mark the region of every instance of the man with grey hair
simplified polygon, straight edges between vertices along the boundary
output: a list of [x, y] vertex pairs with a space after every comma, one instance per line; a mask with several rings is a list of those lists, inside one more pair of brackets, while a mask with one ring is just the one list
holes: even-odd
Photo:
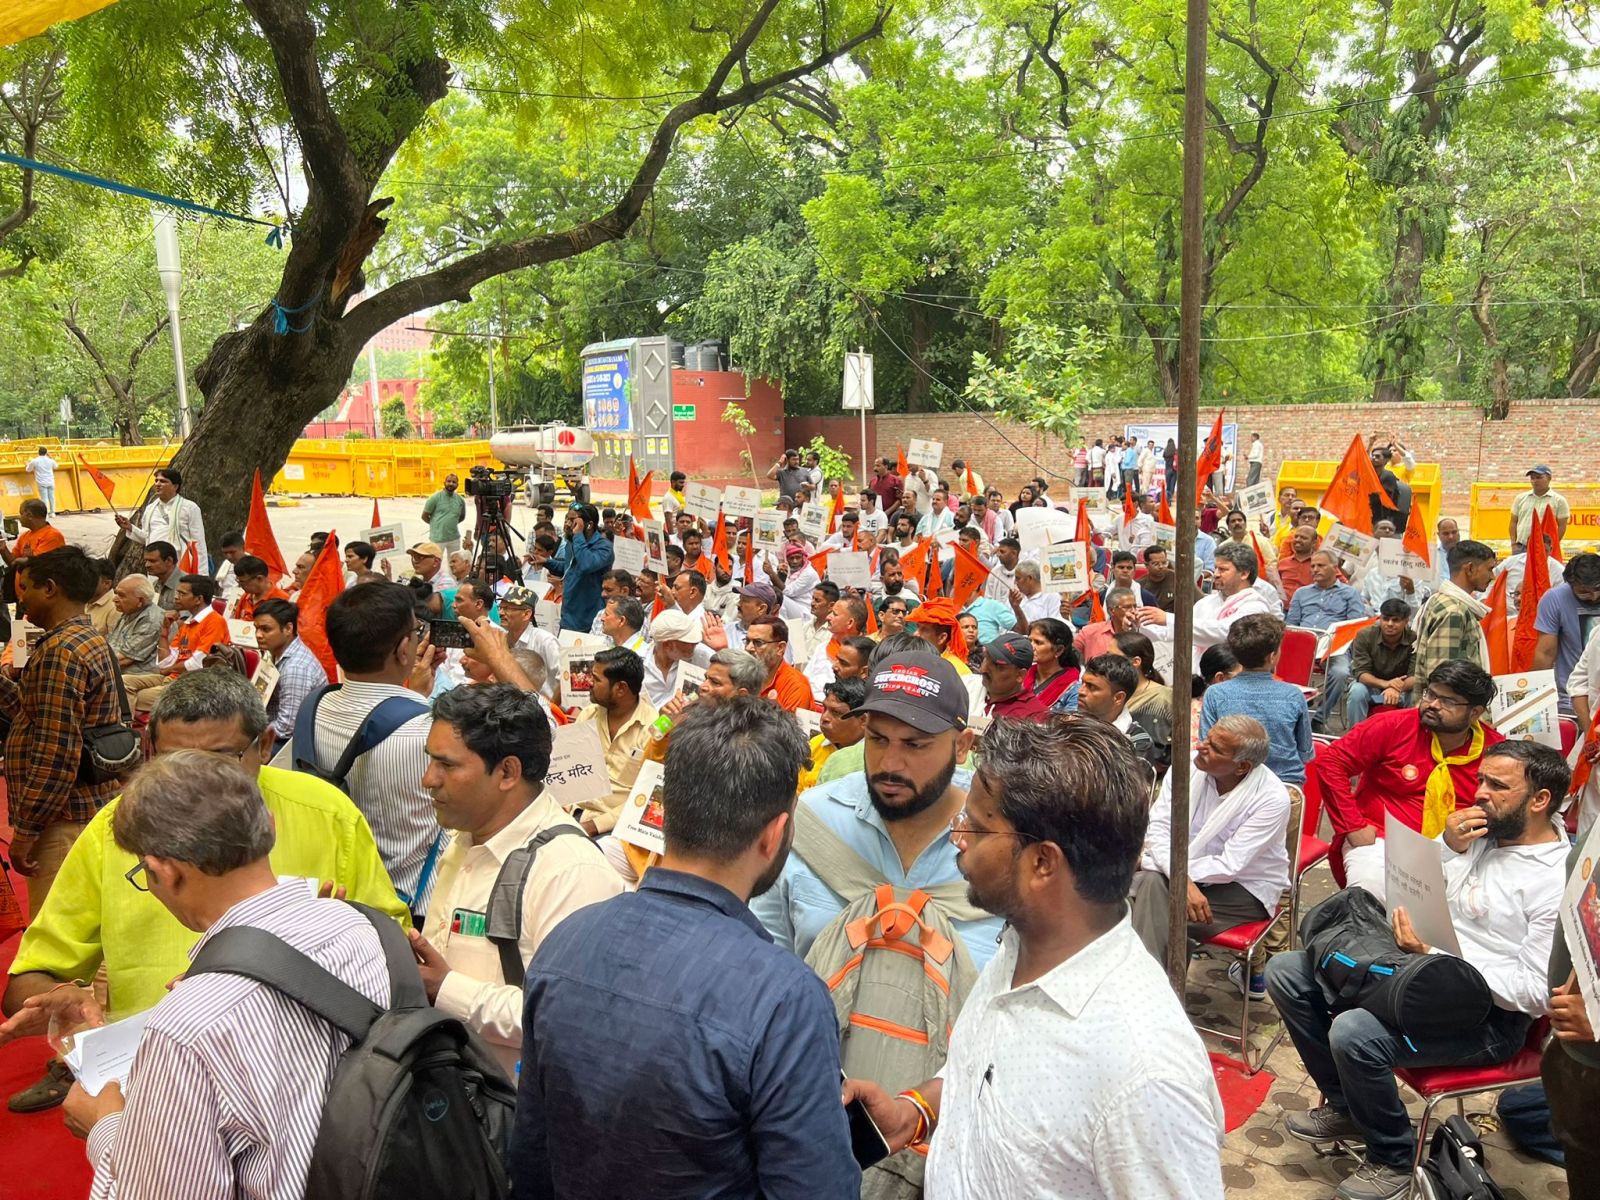
[[702, 696], [710, 696], [721, 702], [742, 694], [759, 695], [766, 682], [767, 673], [765, 665], [745, 650], [723, 649], [713, 654], [702, 690]]
[[1016, 631], [1025, 635], [1030, 624], [1035, 621], [1059, 616], [1060, 596], [1043, 589], [1039, 564], [1035, 561], [1026, 559], [1017, 561], [1015, 569], [1015, 585], [1007, 596], [1012, 609], [1017, 616]]
[[[1202, 940], [1241, 923], [1263, 920], [1275, 908], [1290, 879], [1286, 838], [1291, 806], [1286, 788], [1265, 766], [1269, 743], [1264, 727], [1252, 717], [1233, 715], [1219, 718], [1196, 746], [1192, 771], [1187, 904], [1190, 936]], [[1160, 962], [1167, 954], [1171, 831], [1171, 771], [1154, 805], [1130, 895], [1134, 928], [1145, 945]], [[1253, 998], [1264, 993], [1264, 978], [1260, 988], [1252, 987]]]
[[[236, 974], [200, 971], [161, 998], [146, 1023], [129, 1078], [130, 1105], [115, 1082], [91, 1097], [78, 1084], [68, 1093], [66, 1114], [69, 1127], [87, 1137], [97, 1197], [136, 1187], [152, 1196], [194, 1196], [199, 1178], [228, 1193], [247, 1189], [245, 1180], [270, 1179], [288, 1195], [303, 1190], [335, 1067], [352, 1039], [277, 989]], [[319, 900], [299, 878], [280, 881], [273, 861], [274, 825], [251, 773], [228, 755], [183, 749], [149, 764], [127, 785], [111, 823], [116, 848], [133, 859], [122, 893], [147, 893], [207, 946], [230, 929], [254, 929], [273, 935], [382, 1009], [391, 1002], [390, 972], [378, 931], [363, 913], [349, 906]]]
[[141, 573], [133, 573], [116, 583], [113, 593], [113, 604], [122, 616], [107, 638], [117, 659], [119, 667], [124, 673], [146, 673], [154, 671], [161, 656], [160, 642], [164, 613], [155, 602], [156, 593], [149, 577]]
[[[1201, 656], [1214, 645], [1224, 642], [1234, 621], [1247, 614], [1271, 611], [1268, 602], [1256, 587], [1258, 564], [1253, 549], [1242, 544], [1232, 543], [1216, 547], [1213, 571], [1213, 591], [1201, 597], [1194, 606], [1193, 629], [1193, 669], [1197, 674]], [[1172, 642], [1174, 625], [1171, 615], [1158, 607], [1146, 606], [1138, 610], [1137, 617], [1143, 630], [1153, 641]]]

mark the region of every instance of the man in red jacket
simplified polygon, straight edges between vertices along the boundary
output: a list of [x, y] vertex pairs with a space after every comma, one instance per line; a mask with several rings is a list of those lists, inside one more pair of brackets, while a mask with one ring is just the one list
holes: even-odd
[[1382, 838], [1386, 813], [1430, 837], [1438, 835], [1449, 812], [1474, 804], [1482, 752], [1505, 738], [1481, 722], [1496, 691], [1492, 678], [1474, 663], [1451, 659], [1437, 666], [1426, 681], [1419, 706], [1371, 716], [1317, 755], [1314, 765], [1337, 844], [1342, 840], [1342, 860], [1348, 886], [1363, 886], [1382, 899], [1386, 891]]

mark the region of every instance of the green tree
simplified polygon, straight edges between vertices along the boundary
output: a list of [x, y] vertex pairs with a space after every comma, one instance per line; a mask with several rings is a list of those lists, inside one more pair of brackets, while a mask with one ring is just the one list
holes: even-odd
[[394, 396], [382, 403], [379, 410], [380, 426], [385, 438], [407, 439], [415, 436], [416, 430], [409, 417], [404, 400], [401, 396]]

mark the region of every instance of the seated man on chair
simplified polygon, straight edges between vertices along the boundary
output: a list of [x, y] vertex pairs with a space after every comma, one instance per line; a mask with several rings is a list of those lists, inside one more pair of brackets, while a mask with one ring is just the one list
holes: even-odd
[[1411, 704], [1416, 635], [1409, 627], [1412, 610], [1405, 600], [1392, 597], [1382, 602], [1377, 623], [1362, 630], [1351, 643], [1348, 660], [1351, 679], [1346, 704], [1346, 728], [1353, 728], [1367, 718], [1374, 702], [1393, 707], [1407, 707]]
[[[1237, 925], [1264, 920], [1275, 909], [1290, 877], [1286, 835], [1292, 804], [1284, 784], [1265, 766], [1269, 742], [1265, 728], [1252, 717], [1233, 715], [1219, 718], [1196, 746], [1191, 777], [1188, 906], [1190, 936], [1202, 940]], [[1167, 951], [1173, 772], [1169, 772], [1153, 807], [1131, 893], [1132, 921], [1137, 934], [1158, 961], [1165, 961]]]
[[[1366, 1144], [1365, 1162], [1335, 1192], [1341, 1200], [1386, 1200], [1409, 1193], [1416, 1139], [1393, 1073], [1394, 1068], [1489, 1066], [1507, 1061], [1523, 1046], [1533, 1020], [1552, 1011], [1546, 975], [1565, 881], [1566, 837], [1554, 820], [1554, 808], [1566, 795], [1571, 773], [1558, 751], [1532, 742], [1502, 741], [1482, 753], [1475, 804], [1452, 813], [1444, 824], [1442, 854], [1450, 917], [1465, 960], [1483, 976], [1495, 1004], [1483, 1024], [1415, 1043], [1363, 1008], [1336, 1010], [1329, 1005], [1306, 954], [1285, 952], [1267, 964], [1267, 988], [1309, 1073], [1326, 1099], [1317, 1109], [1287, 1115], [1288, 1132], [1311, 1143], [1359, 1140]], [[1394, 936], [1402, 951], [1430, 954], [1401, 906], [1392, 911]]]

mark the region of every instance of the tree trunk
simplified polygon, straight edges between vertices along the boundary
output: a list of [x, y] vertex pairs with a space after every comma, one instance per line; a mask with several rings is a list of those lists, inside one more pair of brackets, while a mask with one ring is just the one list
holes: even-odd
[[1378, 324], [1373, 335], [1375, 364], [1374, 401], [1381, 404], [1401, 403], [1406, 399], [1408, 378], [1420, 354], [1416, 327], [1419, 316], [1405, 307], [1415, 304], [1420, 296], [1422, 276], [1426, 258], [1426, 239], [1421, 217], [1403, 213], [1397, 233], [1391, 268], [1384, 292], [1387, 313]]
[[1566, 380], [1565, 397], [1583, 398], [1588, 396], [1600, 371], [1600, 327], [1589, 317], [1580, 317], [1578, 329], [1570, 359]]
[[1490, 414], [1490, 420], [1504, 420], [1509, 416], [1510, 410], [1508, 368], [1506, 355], [1502, 351], [1496, 353], [1491, 362], [1491, 378], [1492, 396]]

